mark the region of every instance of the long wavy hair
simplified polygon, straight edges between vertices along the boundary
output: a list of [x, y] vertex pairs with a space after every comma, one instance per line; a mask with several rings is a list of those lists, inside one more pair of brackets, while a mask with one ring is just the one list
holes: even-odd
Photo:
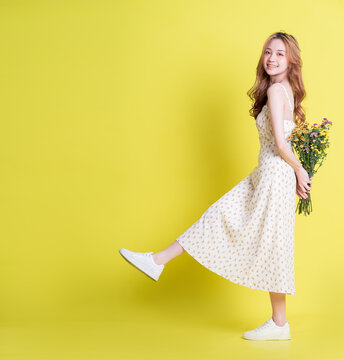
[[296, 123], [304, 123], [306, 119], [305, 113], [301, 104], [306, 94], [302, 78], [302, 61], [300, 55], [300, 49], [297, 40], [292, 35], [282, 32], [276, 32], [269, 36], [263, 46], [262, 52], [258, 63], [255, 82], [253, 86], [247, 93], [253, 103], [252, 107], [249, 112], [251, 117], [252, 115], [255, 120], [267, 101], [267, 90], [270, 84], [270, 77], [265, 71], [263, 63], [263, 57], [267, 47], [272, 39], [278, 38], [284, 42], [286, 49], [286, 54], [288, 62], [288, 80], [292, 89], [294, 97], [294, 111]]

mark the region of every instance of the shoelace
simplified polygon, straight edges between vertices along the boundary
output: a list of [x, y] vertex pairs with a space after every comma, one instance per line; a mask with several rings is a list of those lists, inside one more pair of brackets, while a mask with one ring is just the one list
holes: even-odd
[[[154, 253], [152, 252], [149, 252], [145, 253], [140, 253], [144, 256], [149, 257]], [[162, 267], [163, 264], [156, 264], [153, 258], [151, 259], [154, 265], [157, 266]]]
[[263, 324], [257, 328], [252, 331], [257, 332], [258, 332], [266, 328], [271, 327], [272, 327], [272, 325], [270, 321], [270, 319], [268, 320]]
[[150, 257], [151, 254], [153, 254], [153, 252], [146, 252], [148, 253], [143, 253], [144, 256]]

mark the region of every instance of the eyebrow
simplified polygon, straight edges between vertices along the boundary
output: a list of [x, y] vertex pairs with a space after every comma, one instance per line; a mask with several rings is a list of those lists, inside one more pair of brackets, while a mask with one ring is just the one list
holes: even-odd
[[[279, 51], [284, 51], [285, 53], [285, 50], [279, 49], [276, 50]], [[269, 49], [272, 50], [272, 49], [268, 47], [265, 49]]]

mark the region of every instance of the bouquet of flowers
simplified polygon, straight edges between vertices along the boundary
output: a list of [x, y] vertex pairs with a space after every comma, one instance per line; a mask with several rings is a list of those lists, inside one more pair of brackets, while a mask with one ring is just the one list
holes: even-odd
[[[325, 118], [323, 118], [323, 122], [320, 124], [315, 123], [310, 127], [308, 122], [298, 124], [287, 139], [291, 141], [293, 147], [298, 155], [300, 162], [307, 172], [310, 178], [316, 173], [327, 155], [327, 150], [330, 144], [329, 139], [328, 132], [333, 123]], [[310, 193], [308, 193], [308, 197], [305, 199], [299, 199], [295, 213], [298, 209], [299, 214], [309, 215], [312, 210], [312, 205]]]

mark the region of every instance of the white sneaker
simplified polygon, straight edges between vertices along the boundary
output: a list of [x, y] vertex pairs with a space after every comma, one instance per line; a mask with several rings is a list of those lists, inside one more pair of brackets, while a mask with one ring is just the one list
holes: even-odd
[[289, 322], [287, 322], [282, 326], [277, 326], [272, 317], [262, 325], [257, 328], [243, 333], [243, 338], [251, 340], [287, 340], [291, 339]]
[[139, 253], [141, 252], [133, 252], [122, 247], [119, 251], [122, 256], [130, 263], [140, 270], [152, 279], [156, 281], [158, 280], [160, 275], [164, 268], [165, 264], [156, 264], [153, 258], [153, 252]]

